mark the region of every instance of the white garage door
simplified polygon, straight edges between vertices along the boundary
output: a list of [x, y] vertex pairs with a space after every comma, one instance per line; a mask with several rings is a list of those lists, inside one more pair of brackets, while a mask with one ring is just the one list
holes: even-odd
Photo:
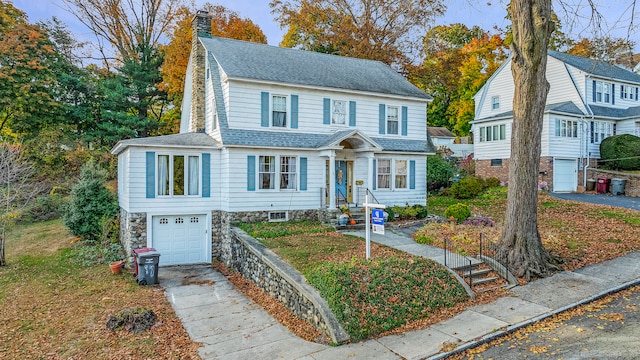
[[576, 191], [577, 185], [577, 161], [574, 159], [554, 159], [553, 186], [553, 192], [571, 192]]
[[201, 263], [205, 263], [209, 261], [206, 231], [206, 215], [153, 216], [152, 231], [153, 235], [152, 242], [153, 246], [160, 254], [159, 265], [163, 266]]

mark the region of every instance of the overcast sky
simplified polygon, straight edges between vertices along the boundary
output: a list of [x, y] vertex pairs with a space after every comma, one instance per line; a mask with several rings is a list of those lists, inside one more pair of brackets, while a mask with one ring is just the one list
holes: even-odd
[[[503, 29], [510, 23], [505, 19], [507, 0], [450, 0], [446, 1], [448, 8], [445, 17], [436, 20], [436, 24], [464, 23], [468, 26], [478, 25], [486, 31], [496, 27]], [[206, 2], [222, 5], [239, 13], [241, 17], [250, 19], [260, 27], [267, 37], [269, 44], [276, 45], [280, 42], [284, 33], [273, 19], [269, 5], [269, 0], [195, 0], [196, 5], [200, 5]], [[64, 10], [62, 0], [9, 0], [18, 8], [26, 12], [31, 22], [48, 19], [55, 15], [69, 26], [70, 30], [81, 40], [92, 40], [93, 36], [73, 15]], [[559, 14], [564, 32], [573, 34], [574, 37], [592, 37], [592, 28], [588, 25], [591, 12], [588, 7], [589, 0], [560, 0], [565, 4], [569, 7], [569, 16], [561, 7], [559, 0], [554, 0], [554, 10]], [[614, 31], [614, 35], [620, 37], [627, 37], [627, 29], [631, 16], [631, 0], [593, 0], [599, 4], [598, 9], [604, 16], [602, 20], [605, 32]], [[636, 15], [635, 24], [640, 23], [640, 9], [636, 9]], [[631, 38], [640, 43], [637, 29]]]

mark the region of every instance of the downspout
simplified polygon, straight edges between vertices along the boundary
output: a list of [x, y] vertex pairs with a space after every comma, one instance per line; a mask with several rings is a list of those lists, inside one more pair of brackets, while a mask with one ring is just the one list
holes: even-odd
[[[586, 165], [583, 165], [583, 185], [586, 190], [587, 184], [587, 170], [590, 166], [590, 156], [589, 145], [590, 135], [589, 137], [590, 131], [590, 122], [584, 120], [586, 125], [585, 134], [585, 152], [587, 155], [587, 161]], [[586, 110], [587, 109], [592, 121], [594, 120], [594, 114], [589, 105], [588, 98], [586, 93], [589, 86], [589, 79], [592, 77], [588, 74], [585, 78], [585, 95], [583, 99]]]

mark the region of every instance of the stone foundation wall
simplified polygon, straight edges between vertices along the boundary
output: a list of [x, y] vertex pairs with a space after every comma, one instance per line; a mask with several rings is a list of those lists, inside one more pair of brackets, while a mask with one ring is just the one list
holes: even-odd
[[[610, 179], [615, 178], [626, 179], [624, 191], [626, 196], [636, 197], [640, 197], [640, 174], [632, 174], [615, 171], [587, 168], [587, 174], [588, 178], [597, 180], [599, 178], [606, 178]], [[610, 192], [610, 185], [608, 190]]]
[[225, 263], [264, 290], [271, 296], [278, 300], [300, 318], [311, 324], [334, 343], [339, 344], [348, 340], [349, 336], [339, 323], [326, 302], [315, 289], [306, 283], [306, 278], [257, 241], [241, 230], [234, 228], [231, 232], [230, 256]]
[[120, 208], [119, 220], [120, 224], [120, 241], [128, 257], [127, 264], [130, 265], [133, 263], [133, 258], [131, 250], [141, 248], [147, 246], [147, 213], [128, 213], [125, 209]]

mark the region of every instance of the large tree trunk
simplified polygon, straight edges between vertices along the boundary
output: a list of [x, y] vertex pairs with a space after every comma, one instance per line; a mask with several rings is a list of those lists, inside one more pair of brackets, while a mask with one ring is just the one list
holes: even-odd
[[509, 187], [504, 230], [498, 243], [496, 257], [517, 276], [524, 276], [529, 279], [533, 276], [546, 276], [554, 266], [548, 253], [542, 245], [537, 220], [538, 177], [541, 146], [541, 135], [544, 111], [549, 85], [545, 76], [547, 60], [547, 50], [549, 38], [554, 26], [551, 20], [551, 0], [512, 0], [510, 4], [513, 36], [511, 68], [515, 87], [513, 105], [513, 117], [511, 152], [509, 167]]

